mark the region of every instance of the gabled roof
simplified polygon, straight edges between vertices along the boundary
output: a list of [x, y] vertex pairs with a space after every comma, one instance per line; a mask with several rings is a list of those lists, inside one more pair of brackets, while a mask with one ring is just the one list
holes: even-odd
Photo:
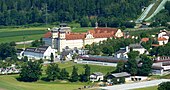
[[150, 41], [149, 40], [149, 38], [142, 38], [141, 41], [144, 42]]
[[93, 73], [92, 74], [92, 75], [101, 76], [104, 74], [100, 72], [95, 72]]
[[114, 54], [124, 53], [126, 52], [126, 51], [125, 47], [124, 49], [121, 49]]
[[156, 44], [152, 44], [152, 46], [157, 47], [161, 46], [162, 45]]
[[83, 56], [79, 56], [79, 58], [87, 61], [94, 61], [99, 62], [103, 62], [116, 63], [120, 61], [127, 62], [127, 58], [119, 58], [113, 57], [103, 56], [89, 55], [81, 55]]
[[26, 48], [25, 51], [28, 52], [40, 53], [44, 53], [46, 51], [49, 46], [41, 46], [37, 48]]
[[167, 39], [163, 37], [159, 37], [161, 38], [158, 38], [158, 41], [163, 41], [167, 40]]
[[122, 72], [120, 73], [116, 73], [110, 74], [113, 76], [118, 78], [119, 77], [125, 77], [132, 76], [128, 73], [126, 72]]
[[[66, 40], [72, 40], [81, 39], [85, 39], [87, 33], [88, 33], [92, 34], [94, 38], [105, 38], [114, 37], [116, 32], [119, 30], [116, 28], [95, 28], [94, 30], [90, 30], [86, 33], [67, 33], [66, 36]], [[44, 38], [48, 38], [52, 37], [52, 33], [51, 32], [47, 32], [44, 36]], [[64, 27], [62, 28], [66, 28], [68, 27]]]
[[44, 38], [48, 38], [52, 37], [52, 33], [51, 32], [47, 32], [44, 36]]
[[66, 34], [66, 40], [73, 40], [80, 39], [84, 39], [86, 35], [85, 33], [73, 33], [69, 34]]

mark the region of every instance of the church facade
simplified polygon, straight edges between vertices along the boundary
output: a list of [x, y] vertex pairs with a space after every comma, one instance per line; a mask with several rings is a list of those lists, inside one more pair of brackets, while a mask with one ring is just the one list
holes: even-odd
[[56, 49], [60, 52], [62, 52], [62, 50], [66, 48], [66, 47], [71, 49], [78, 48], [82, 48], [86, 45], [88, 44], [89, 45], [93, 43], [97, 43], [101, 41], [106, 40], [109, 38], [119, 38], [124, 36], [123, 32], [119, 29], [115, 28], [95, 28], [92, 30], [87, 31], [89, 32], [83, 33], [73, 33], [71, 32], [71, 28], [69, 27], [61, 27], [59, 28], [54, 28], [52, 29], [44, 35], [43, 41], [45, 41], [45, 45], [53, 46], [51, 47], [55, 49]]

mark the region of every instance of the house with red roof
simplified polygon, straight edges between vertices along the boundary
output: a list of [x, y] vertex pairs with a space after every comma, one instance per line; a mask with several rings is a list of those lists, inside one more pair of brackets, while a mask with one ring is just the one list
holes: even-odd
[[89, 44], [89, 45], [95, 42], [96, 43], [101, 42], [99, 41], [107, 40], [107, 38], [119, 38], [124, 36], [123, 32], [119, 29], [115, 28], [96, 28], [85, 33], [73, 33], [71, 32], [71, 28], [69, 27], [61, 27], [59, 28], [53, 28], [48, 32], [44, 35], [43, 41], [45, 41], [45, 45], [53, 46], [51, 47], [55, 49], [56, 49], [61, 52], [64, 48], [69, 47], [71, 49], [78, 48], [82, 48], [86, 45]]
[[164, 45], [168, 43], [169, 39], [169, 35], [168, 31], [164, 30], [161, 30], [159, 34], [158, 35], [158, 40], [157, 38], [159, 45]]

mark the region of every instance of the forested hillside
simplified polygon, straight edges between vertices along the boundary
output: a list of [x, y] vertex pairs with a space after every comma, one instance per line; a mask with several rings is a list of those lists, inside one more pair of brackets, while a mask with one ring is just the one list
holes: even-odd
[[125, 21], [125, 20], [136, 19], [138, 15], [142, 14], [141, 13], [141, 10], [143, 6], [148, 6], [151, 0], [0, 0], [0, 25], [20, 25], [34, 23], [41, 23], [64, 22], [79, 21], [83, 18], [84, 19], [90, 20], [91, 24], [92, 23], [96, 20], [93, 20], [98, 16], [99, 23], [100, 25], [104, 24], [108, 22], [120, 20]]

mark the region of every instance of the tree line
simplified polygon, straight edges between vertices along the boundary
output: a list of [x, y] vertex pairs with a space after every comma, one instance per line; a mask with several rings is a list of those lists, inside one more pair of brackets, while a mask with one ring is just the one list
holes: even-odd
[[[48, 81], [63, 80], [67, 80], [71, 82], [78, 82], [76, 81], [86, 82], [90, 80], [90, 78], [89, 78], [91, 73], [90, 68], [88, 65], [84, 65], [84, 72], [82, 74], [78, 74], [78, 68], [74, 66], [73, 67], [72, 72], [70, 75], [69, 72], [64, 68], [59, 68], [58, 64], [54, 63], [53, 63], [49, 65], [48, 64], [46, 71], [45, 69], [46, 77], [43, 77], [42, 80]], [[38, 80], [41, 79], [42, 73], [42, 65], [40, 61], [36, 61], [32, 62], [33, 61], [28, 61], [26, 64], [21, 67], [21, 71], [18, 79], [19, 80], [27, 82], [33, 82]]]
[[112, 56], [112, 54], [119, 50], [121, 48], [123, 48], [130, 45], [131, 44], [135, 43], [139, 43], [140, 39], [141, 38], [136, 39], [126, 38], [118, 38], [116, 39], [112, 38], [110, 39], [109, 37], [108, 39], [104, 41], [100, 41], [99, 43], [94, 43], [90, 45], [86, 45], [85, 47], [88, 51], [89, 49], [89, 54], [94, 55], [101, 55], [108, 56]]
[[81, 21], [82, 17], [85, 18], [87, 17], [91, 22], [94, 22], [97, 16], [98, 22], [99, 20], [99, 25], [101, 25], [105, 24], [111, 20], [112, 22], [129, 20], [136, 18], [141, 14], [141, 10], [144, 6], [148, 6], [152, 1], [152, 0], [105, 0], [1, 0], [0, 3], [0, 25], [21, 25], [35, 23], [47, 23], [62, 22], [66, 22], [77, 21], [77, 22]]

